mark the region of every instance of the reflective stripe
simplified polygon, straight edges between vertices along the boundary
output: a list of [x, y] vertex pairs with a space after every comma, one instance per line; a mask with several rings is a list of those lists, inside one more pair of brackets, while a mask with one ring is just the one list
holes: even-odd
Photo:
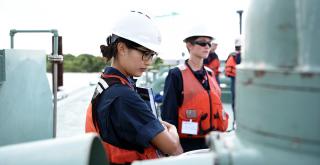
[[102, 85], [103, 89], [106, 89], [110, 86], [105, 82], [106, 81], [100, 78], [99, 81], [100, 84]]
[[99, 84], [98, 83], [96, 90], [97, 88], [97, 90], [100, 94], [104, 91], [103, 90]]
[[206, 66], [204, 66], [205, 70], [210, 71], [208, 72], [212, 72], [214, 71], [210, 68]]

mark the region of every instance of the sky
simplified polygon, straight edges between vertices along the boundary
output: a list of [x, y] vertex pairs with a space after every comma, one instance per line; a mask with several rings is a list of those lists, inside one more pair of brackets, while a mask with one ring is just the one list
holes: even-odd
[[[218, 47], [217, 52], [221, 59], [225, 59], [229, 53], [234, 49], [234, 39], [239, 36], [239, 15], [235, 12], [238, 10], [244, 10], [243, 17], [243, 22], [245, 22], [246, 12], [249, 5], [249, 0], [0, 0], [0, 49], [10, 49], [10, 29], [25, 30], [44, 30], [57, 29], [60, 36], [63, 36], [63, 53], [77, 55], [87, 53], [85, 54], [101, 55], [99, 48], [100, 44], [105, 44], [106, 37], [110, 34], [112, 26], [122, 13], [132, 10], [136, 10], [144, 12], [151, 16], [158, 26], [162, 35], [162, 49], [159, 56], [164, 59], [176, 59], [187, 58], [187, 56], [182, 57], [182, 52], [186, 52], [185, 46], [182, 41], [184, 31], [195, 24], [201, 24], [212, 29], [218, 42]], [[14, 38], [14, 44], [16, 49], [38, 49], [45, 50], [47, 54], [51, 53], [51, 33], [17, 33]], [[175, 16], [170, 13], [177, 13]], [[243, 30], [246, 25], [243, 24]]]

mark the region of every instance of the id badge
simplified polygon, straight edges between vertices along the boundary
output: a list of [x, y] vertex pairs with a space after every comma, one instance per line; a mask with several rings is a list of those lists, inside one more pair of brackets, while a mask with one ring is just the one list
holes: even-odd
[[181, 133], [186, 134], [197, 135], [198, 129], [198, 124], [197, 122], [187, 121], [182, 121], [182, 126]]
[[197, 117], [197, 111], [193, 109], [190, 109], [186, 110], [186, 117], [189, 119], [196, 119]]

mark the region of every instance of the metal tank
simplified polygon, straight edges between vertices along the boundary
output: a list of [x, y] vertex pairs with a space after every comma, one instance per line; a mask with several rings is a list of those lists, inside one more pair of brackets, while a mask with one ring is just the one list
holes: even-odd
[[237, 124], [238, 128], [235, 132], [227, 133], [212, 132], [208, 138], [211, 152], [166, 158], [150, 161], [138, 161], [132, 164], [137, 165], [184, 164], [182, 165], [195, 164], [207, 165], [218, 164], [320, 164], [320, 57], [318, 52], [320, 33], [320, 0], [268, 0], [260, 1], [251, 1], [246, 21], [245, 38], [245, 48], [244, 53], [246, 57], [242, 63], [237, 69], [236, 92]]
[[[55, 135], [56, 97], [56, 79], [53, 85], [53, 95], [51, 92], [46, 74], [46, 56], [45, 51], [36, 50], [4, 49], [0, 51], [0, 146], [0, 164], [7, 165], [32, 164], [77, 164], [81, 165], [102, 164], [108, 165], [106, 156], [100, 140], [96, 134], [86, 134], [76, 137], [54, 139]], [[49, 60], [56, 62], [60, 59], [57, 53], [57, 42], [55, 42], [53, 55], [49, 55]], [[19, 32], [16, 30], [11, 30], [10, 35], [14, 32]], [[53, 30], [55, 36], [57, 36], [57, 31]], [[22, 32], [36, 32], [31, 30]], [[13, 49], [13, 36], [11, 44]], [[49, 32], [47, 30], [39, 32]]]
[[1, 132], [0, 137], [0, 146], [37, 140], [52, 138], [53, 136], [53, 111], [52, 95], [50, 89], [48, 80], [46, 76], [46, 56], [44, 51], [38, 50], [27, 50], [8, 49], [0, 51], [0, 55], [5, 60], [1, 65], [3, 76], [4, 78], [0, 86], [0, 128]]

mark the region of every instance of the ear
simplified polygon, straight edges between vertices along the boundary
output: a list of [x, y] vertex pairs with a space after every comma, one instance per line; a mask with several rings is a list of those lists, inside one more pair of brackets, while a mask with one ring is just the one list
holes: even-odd
[[187, 42], [186, 45], [187, 49], [190, 50], [193, 45], [189, 42]]
[[126, 49], [126, 45], [124, 43], [120, 42], [117, 44], [117, 47], [118, 55], [120, 55], [120, 56], [125, 54]]

